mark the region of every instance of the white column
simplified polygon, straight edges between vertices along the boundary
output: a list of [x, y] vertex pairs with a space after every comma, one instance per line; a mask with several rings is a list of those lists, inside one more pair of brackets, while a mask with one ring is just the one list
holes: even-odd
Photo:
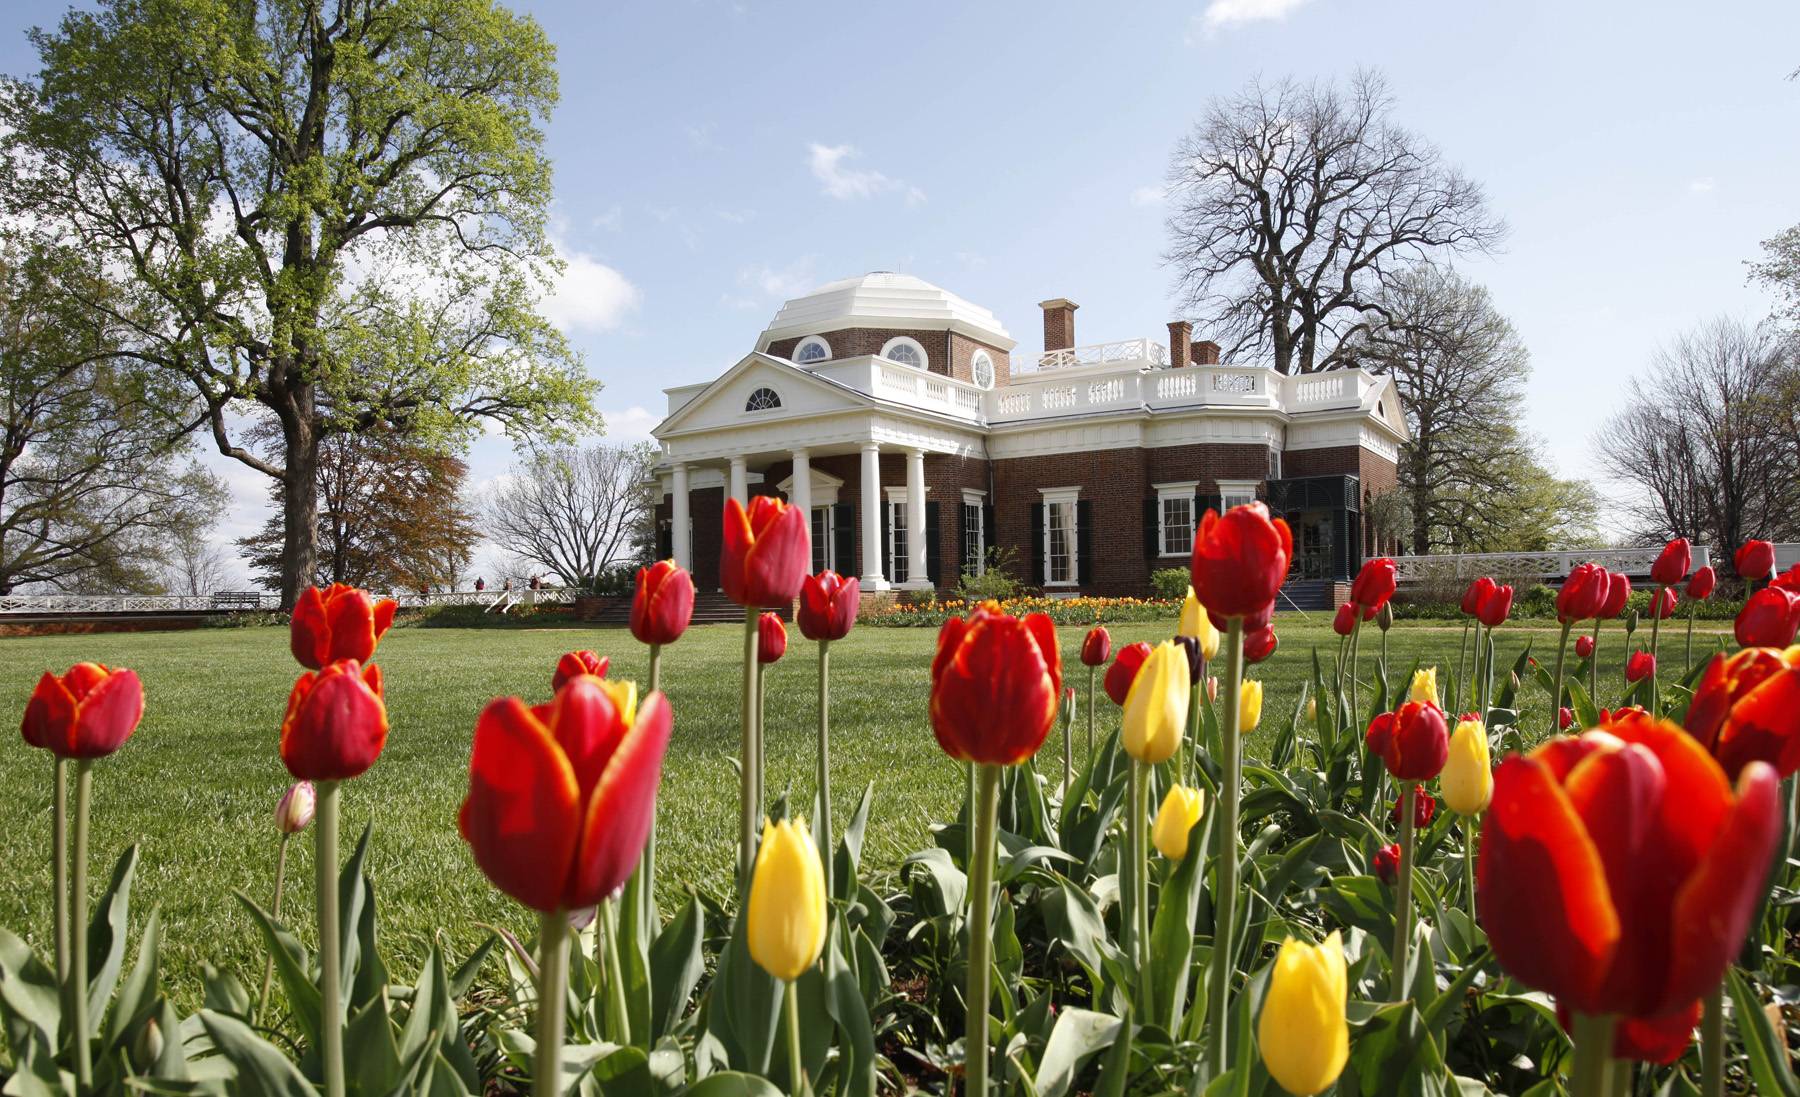
[[927, 574], [926, 489], [924, 479], [924, 452], [913, 448], [907, 455], [907, 528], [909, 588], [930, 589], [931, 581]]
[[672, 471], [671, 510], [672, 534], [671, 543], [673, 556], [678, 567], [692, 571], [692, 554], [690, 540], [690, 525], [689, 467], [685, 464], [676, 463]]
[[741, 505], [748, 506], [747, 477], [747, 459], [741, 456], [730, 457], [729, 468], [729, 498], [737, 499]]
[[810, 463], [808, 451], [797, 448], [792, 455], [792, 487], [789, 501], [803, 513], [810, 529], [812, 504], [811, 491]]
[[879, 446], [873, 442], [862, 447], [862, 548], [863, 563], [861, 585], [866, 590], [885, 590], [887, 585], [883, 574], [882, 559], [884, 548], [881, 544], [880, 508], [882, 504], [880, 483]]

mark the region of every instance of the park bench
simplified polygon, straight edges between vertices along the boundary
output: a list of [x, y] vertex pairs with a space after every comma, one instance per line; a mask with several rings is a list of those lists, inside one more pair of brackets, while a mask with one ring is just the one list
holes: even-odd
[[258, 610], [261, 605], [261, 593], [252, 591], [219, 591], [211, 594], [211, 608], [215, 610]]

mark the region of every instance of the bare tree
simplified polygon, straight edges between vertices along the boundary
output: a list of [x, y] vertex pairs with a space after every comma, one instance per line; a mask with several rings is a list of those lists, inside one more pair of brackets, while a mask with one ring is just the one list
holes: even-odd
[[1635, 524], [1634, 533], [1650, 541], [1679, 534], [1727, 551], [1751, 536], [1781, 540], [1800, 538], [1800, 461], [1791, 402], [1800, 389], [1793, 349], [1773, 326], [1720, 317], [1681, 337], [1658, 352], [1648, 372], [1636, 381], [1623, 409], [1611, 418], [1595, 442], [1603, 466], [1629, 489], [1620, 502]]
[[203, 596], [223, 589], [230, 580], [230, 558], [220, 546], [201, 536], [180, 539], [171, 546], [162, 573], [162, 585], [169, 594], [185, 596]]
[[503, 550], [548, 569], [570, 585], [587, 585], [609, 565], [627, 562], [639, 556], [652, 508], [650, 469], [655, 450], [647, 445], [618, 446], [600, 444], [584, 447], [558, 447], [534, 453], [488, 493], [482, 506], [486, 534]]
[[1169, 178], [1171, 243], [1165, 258], [1176, 270], [1178, 295], [1230, 347], [1233, 357], [1265, 360], [1282, 372], [1314, 372], [1343, 364], [1346, 343], [1383, 316], [1380, 291], [1413, 264], [1438, 255], [1489, 251], [1503, 239], [1506, 226], [1489, 211], [1480, 185], [1446, 164], [1433, 144], [1391, 121], [1392, 98], [1379, 74], [1359, 71], [1344, 90], [1334, 83], [1254, 82], [1237, 94], [1218, 98], [1174, 152]]

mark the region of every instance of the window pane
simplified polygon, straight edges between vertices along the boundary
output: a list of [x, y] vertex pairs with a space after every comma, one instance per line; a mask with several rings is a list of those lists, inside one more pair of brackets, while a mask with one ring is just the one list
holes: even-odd
[[963, 555], [963, 571], [980, 576], [984, 569], [984, 531], [982, 527], [982, 508], [978, 505], [965, 503], [963, 509], [963, 526], [964, 532]]
[[1072, 501], [1050, 503], [1046, 508], [1046, 583], [1074, 583], [1076, 572], [1075, 549], [1075, 505]]
[[815, 574], [828, 569], [835, 570], [834, 549], [835, 548], [831, 521], [832, 508], [828, 506], [812, 508], [812, 558], [813, 570]]
[[1162, 550], [1164, 554], [1181, 554], [1191, 550], [1193, 541], [1192, 516], [1192, 497], [1182, 496], [1178, 497], [1167, 497], [1162, 500]]
[[902, 503], [889, 503], [890, 517], [890, 577], [891, 582], [900, 583], [908, 581], [909, 552], [907, 541], [906, 518], [906, 504]]

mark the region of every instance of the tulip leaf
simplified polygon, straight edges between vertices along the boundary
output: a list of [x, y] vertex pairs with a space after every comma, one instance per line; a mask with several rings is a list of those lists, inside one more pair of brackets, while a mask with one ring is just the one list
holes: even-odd
[[1057, 874], [1055, 887], [1042, 889], [1038, 902], [1038, 910], [1051, 937], [1051, 945], [1059, 944], [1083, 966], [1090, 980], [1097, 983], [1108, 954], [1119, 955], [1107, 931], [1104, 918], [1092, 896], [1067, 878]]
[[856, 977], [838, 948], [835, 932], [827, 956], [830, 995], [827, 999], [827, 1008], [840, 1033], [842, 1092], [848, 1097], [874, 1097], [877, 1087], [877, 1052], [869, 1012]]
[[1174, 867], [1158, 894], [1149, 939], [1148, 991], [1150, 999], [1144, 1011], [1150, 1023], [1172, 1032], [1179, 1027], [1190, 981], [1196, 916], [1213, 813], [1204, 820], [1196, 820], [1188, 834], [1186, 855]]
[[1800, 1097], [1800, 1086], [1791, 1069], [1784, 1043], [1763, 1008], [1763, 1003], [1740, 969], [1733, 966], [1729, 971], [1727, 982], [1733, 1007], [1735, 1025], [1743, 1042], [1757, 1093], [1787, 1097]]
[[53, 968], [39, 959], [23, 940], [4, 927], [0, 927], [0, 1020], [4, 1020], [9, 1034], [17, 1035], [22, 1024], [43, 1037], [47, 1044], [56, 1044], [61, 1014], [61, 991]]
[[489, 934], [454, 971], [450, 978], [449, 995], [454, 1000], [459, 1001], [468, 994], [486, 961], [501, 941], [497, 935]]
[[130, 893], [138, 857], [138, 848], [134, 845], [126, 850], [116, 862], [109, 886], [99, 902], [86, 930], [85, 941], [88, 952], [89, 977], [88, 994], [88, 1013], [91, 1018], [101, 1017], [116, 986], [122, 968], [128, 931]]
[[237, 895], [240, 902], [251, 914], [263, 936], [264, 946], [273, 958], [276, 970], [289, 1004], [290, 1013], [308, 1044], [316, 1044], [319, 1038], [322, 1007], [319, 989], [309, 970], [309, 957], [304, 947], [292, 933], [240, 891]]
[[1128, 1042], [1128, 1025], [1113, 1015], [1070, 1007], [1060, 1012], [1040, 1059], [1033, 1085], [1040, 1097], [1062, 1097], [1070, 1092], [1084, 1064], [1096, 1054], [1116, 1044]]
[[317, 1097], [317, 1091], [280, 1050], [259, 1036], [241, 1020], [210, 1010], [201, 1010], [199, 1017], [214, 1046], [237, 1070], [230, 1092], [247, 1097]]
[[781, 1091], [770, 1082], [758, 1076], [732, 1071], [724, 1071], [711, 1074], [686, 1091], [685, 1097], [783, 1097]]
[[741, 907], [733, 923], [731, 936], [719, 959], [706, 1004], [707, 1030], [726, 1052], [729, 1065], [761, 1074], [767, 1071], [781, 1017], [782, 985], [753, 961], [748, 951], [744, 913]]
[[207, 1009], [237, 1017], [247, 1017], [250, 1007], [250, 997], [243, 985], [232, 973], [217, 968], [210, 964], [204, 964], [202, 970], [203, 992], [203, 1003]]
[[347, 1010], [360, 1008], [385, 987], [388, 981], [387, 973], [374, 952], [374, 899], [372, 885], [365, 872], [373, 824], [365, 824], [355, 848], [339, 874], [340, 979], [349, 992], [344, 1004]]
[[691, 896], [651, 944], [649, 957], [652, 998], [651, 1021], [651, 1042], [674, 1029], [686, 1009], [693, 992], [704, 973], [703, 936], [704, 932], [703, 915], [697, 898]]
[[[402, 1061], [385, 995], [379, 995], [351, 1016], [344, 1033], [344, 1049], [346, 1066], [353, 1079], [350, 1083], [363, 1093], [371, 1094], [388, 1092], [398, 1081], [402, 1072]], [[415, 1002], [415, 1013], [420, 1006]]]
[[1590, 728], [1599, 725], [1598, 710], [1594, 699], [1590, 697], [1581, 682], [1579, 673], [1565, 677], [1565, 688], [1569, 694], [1570, 706], [1579, 727]]
[[[948, 850], [937, 847], [916, 852], [908, 856], [902, 864], [902, 872], [915, 866], [923, 869], [927, 884], [923, 890], [928, 901], [926, 914], [937, 916], [960, 913], [964, 905], [967, 889], [967, 877], [955, 865]], [[907, 877], [917, 885], [920, 879], [919, 874], [907, 872]]]
[[849, 823], [843, 832], [838, 847], [833, 856], [834, 884], [838, 899], [847, 902], [853, 898], [856, 892], [862, 852], [875, 784], [871, 781], [866, 786]]
[[1350, 1061], [1338, 1083], [1338, 1093], [1343, 1097], [1407, 1095], [1411, 1097], [1448, 1097], [1451, 1081], [1440, 1052], [1416, 1007], [1408, 1000], [1381, 1007], [1352, 1034]]
[[156, 1008], [161, 935], [160, 909], [152, 909], [140, 936], [137, 961], [112, 1007], [105, 1026], [104, 1045], [110, 1048], [119, 1046], [128, 1034]]

